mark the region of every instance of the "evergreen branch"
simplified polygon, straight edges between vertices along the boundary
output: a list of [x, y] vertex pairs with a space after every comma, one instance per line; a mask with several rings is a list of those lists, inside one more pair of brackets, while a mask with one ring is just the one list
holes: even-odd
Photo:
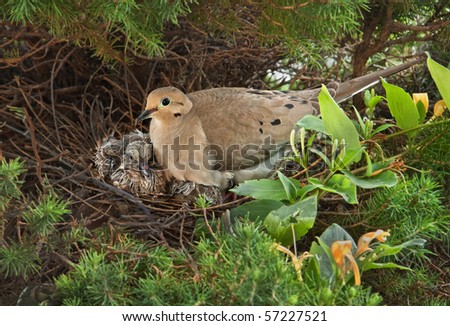
[[426, 25], [409, 25], [402, 23], [398, 21], [393, 21], [391, 25], [391, 32], [403, 32], [407, 31], [422, 32], [431, 32], [435, 31], [440, 30], [448, 26], [450, 26], [450, 20], [443, 20], [445, 21], [436, 22]]

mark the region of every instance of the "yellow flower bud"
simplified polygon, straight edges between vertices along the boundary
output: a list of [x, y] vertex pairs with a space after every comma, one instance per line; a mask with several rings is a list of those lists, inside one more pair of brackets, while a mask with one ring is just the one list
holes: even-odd
[[447, 107], [445, 102], [443, 101], [445, 100], [441, 100], [437, 102], [436, 102], [434, 106], [434, 116], [437, 117], [441, 116], [443, 113], [446, 107]]
[[413, 93], [412, 96], [414, 102], [417, 106], [417, 104], [420, 100], [424, 106], [426, 112], [428, 112], [429, 102], [428, 98], [428, 94], [426, 93]]

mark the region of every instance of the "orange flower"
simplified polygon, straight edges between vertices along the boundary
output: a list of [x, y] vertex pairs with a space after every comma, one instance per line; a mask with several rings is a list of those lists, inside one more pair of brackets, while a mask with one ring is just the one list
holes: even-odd
[[[345, 241], [337, 241], [333, 242], [330, 249], [334, 259], [336, 263], [339, 267], [341, 269], [342, 279], [345, 280], [345, 274], [349, 269], [353, 270], [355, 282], [355, 285], [361, 285], [360, 272], [357, 263], [355, 259], [352, 254], [352, 241], [347, 240]], [[346, 258], [350, 263], [350, 268], [346, 267], [345, 260]]]
[[426, 113], [428, 110], [429, 102], [428, 98], [428, 94], [426, 93], [413, 93], [412, 96], [413, 100], [417, 107], [418, 102], [421, 101], [424, 106]]
[[358, 241], [357, 250], [355, 254], [355, 257], [357, 257], [363, 253], [367, 251], [371, 251], [372, 250], [369, 246], [371, 242], [375, 239], [376, 239], [381, 242], [385, 242], [387, 237], [391, 234], [390, 233], [380, 229], [374, 232], [369, 232], [361, 236]]

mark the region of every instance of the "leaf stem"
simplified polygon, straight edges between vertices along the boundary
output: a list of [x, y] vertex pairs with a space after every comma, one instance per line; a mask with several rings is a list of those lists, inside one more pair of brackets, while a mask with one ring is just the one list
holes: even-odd
[[433, 126], [444, 123], [448, 123], [450, 120], [446, 119], [444, 119], [444, 120], [436, 122], [432, 123], [434, 124], [428, 123], [424, 123], [412, 128], [402, 130], [389, 135], [386, 135], [382, 140], [390, 139], [391, 138], [402, 135], [409, 132], [422, 129], [424, 128]]

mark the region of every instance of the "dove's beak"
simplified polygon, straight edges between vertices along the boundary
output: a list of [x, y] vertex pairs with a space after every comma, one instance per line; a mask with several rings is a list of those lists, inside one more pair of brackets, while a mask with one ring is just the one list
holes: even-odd
[[136, 125], [140, 122], [141, 122], [147, 119], [151, 118], [152, 113], [156, 112], [157, 110], [157, 108], [152, 108], [154, 109], [147, 109], [142, 112], [139, 116], [136, 121]]

